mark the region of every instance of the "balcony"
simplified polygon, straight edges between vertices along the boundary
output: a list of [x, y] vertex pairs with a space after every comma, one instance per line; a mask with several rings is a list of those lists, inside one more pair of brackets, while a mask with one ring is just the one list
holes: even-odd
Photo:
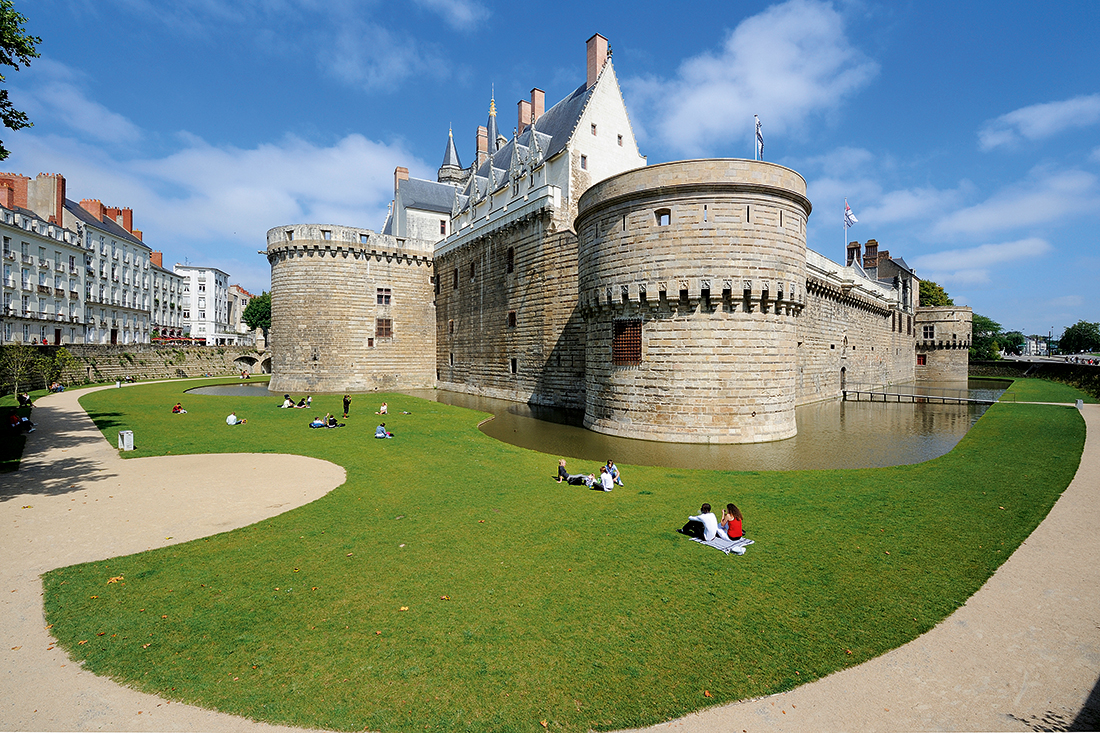
[[79, 292], [77, 291], [69, 291], [69, 295], [68, 297], [73, 300], [79, 300]]
[[41, 294], [50, 295], [52, 291], [50, 287], [46, 285], [41, 285], [41, 284], [37, 286], [37, 292]]
[[38, 262], [38, 267], [47, 269], [51, 266], [50, 265], [49, 261], [44, 259], [39, 259]]
[[101, 319], [99, 322], [99, 326], [102, 328], [106, 328], [108, 324], [106, 320]]
[[65, 315], [62, 313], [57, 313], [56, 316], [55, 320], [61, 322], [67, 320]]
[[58, 261], [55, 261], [54, 265], [54, 269], [60, 272], [64, 272], [68, 266]]
[[4, 287], [15, 288], [16, 286], [14, 278], [9, 278], [4, 281]]
[[74, 265], [68, 267], [68, 269], [69, 273], [74, 275], [78, 273], [78, 267]]
[[4, 257], [7, 259], [15, 260], [16, 258], [16, 253], [13, 251], [4, 251]]
[[77, 324], [81, 323], [80, 318], [78, 315], [72, 315], [71, 318], [71, 322]]
[[31, 265], [34, 264], [34, 259], [32, 256], [25, 254], [21, 255], [21, 260], [23, 264]]
[[55, 297], [65, 297], [66, 291], [64, 288], [58, 288], [54, 287], [54, 293]]

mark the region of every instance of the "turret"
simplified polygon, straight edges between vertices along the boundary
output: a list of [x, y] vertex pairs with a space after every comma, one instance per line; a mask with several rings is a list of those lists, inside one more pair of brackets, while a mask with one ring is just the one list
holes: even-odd
[[443, 160], [438, 172], [437, 181], [441, 183], [450, 183], [456, 185], [460, 185], [464, 179], [464, 175], [453, 138], [453, 131], [449, 129], [448, 142]]

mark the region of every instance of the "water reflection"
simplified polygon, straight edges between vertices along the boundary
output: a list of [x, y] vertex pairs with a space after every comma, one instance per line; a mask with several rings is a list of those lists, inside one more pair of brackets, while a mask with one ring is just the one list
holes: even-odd
[[193, 394], [225, 396], [261, 396], [274, 395], [268, 389], [268, 382], [264, 382], [212, 385], [198, 387], [186, 390], [186, 393]]
[[[432, 390], [413, 390], [409, 394], [431, 400], [491, 413], [496, 417], [480, 426], [483, 433], [507, 443], [550, 454], [601, 463], [609, 458], [624, 464], [727, 470], [785, 470], [878, 467], [922, 462], [943, 455], [953, 448], [988, 407], [984, 405], [959, 405], [832, 401], [803, 406], [796, 410], [798, 434], [791, 439], [770, 443], [746, 445], [674, 444], [621, 438], [599, 434], [580, 427], [583, 415], [471, 395]], [[995, 399], [1010, 383], [991, 384], [988, 379], [970, 383], [973, 390], [982, 390], [981, 397]], [[967, 383], [946, 385], [922, 386], [922, 394], [949, 394], [947, 390], [967, 390]], [[913, 385], [902, 391], [913, 395]], [[573, 470], [587, 470], [582, 465]]]

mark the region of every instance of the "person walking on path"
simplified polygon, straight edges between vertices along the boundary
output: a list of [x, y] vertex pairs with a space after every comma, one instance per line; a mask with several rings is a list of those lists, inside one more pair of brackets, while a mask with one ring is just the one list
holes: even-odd
[[349, 411], [351, 402], [350, 393], [343, 396], [343, 418], [347, 419]]

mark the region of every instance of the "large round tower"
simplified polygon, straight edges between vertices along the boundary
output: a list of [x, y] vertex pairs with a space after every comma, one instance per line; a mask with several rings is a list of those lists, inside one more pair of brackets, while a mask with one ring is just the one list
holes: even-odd
[[275, 392], [330, 392], [388, 390], [435, 386], [435, 319], [432, 286], [432, 243], [400, 239], [363, 229], [326, 225], [291, 225], [271, 229], [267, 234], [267, 254], [271, 267], [271, 326], [272, 376], [269, 389]]
[[795, 435], [796, 318], [803, 308], [806, 276], [806, 222], [811, 210], [804, 179], [794, 171], [771, 163], [742, 160], [695, 160], [648, 166], [614, 176], [589, 188], [580, 199], [578, 212], [580, 305], [587, 323], [585, 425], [596, 432], [671, 442], [751, 443], [783, 439]]

